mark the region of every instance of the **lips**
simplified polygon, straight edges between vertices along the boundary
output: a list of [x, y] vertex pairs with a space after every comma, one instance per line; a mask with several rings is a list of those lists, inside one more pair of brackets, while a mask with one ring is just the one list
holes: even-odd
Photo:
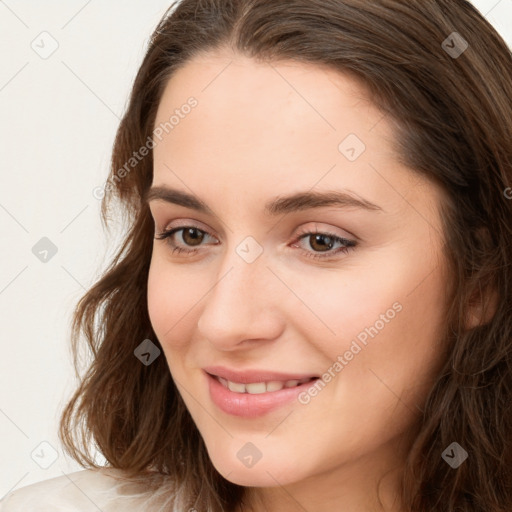
[[240, 384], [252, 384], [259, 383], [280, 382], [285, 383], [291, 381], [300, 381], [304, 382], [320, 376], [315, 374], [306, 372], [302, 373], [286, 373], [261, 369], [254, 369], [242, 371], [238, 371], [220, 366], [203, 367], [204, 371], [215, 377], [219, 377], [229, 382]]
[[268, 414], [288, 404], [297, 403], [297, 399], [300, 394], [307, 391], [308, 387], [316, 384], [317, 379], [311, 379], [304, 383], [291, 387], [284, 387], [275, 391], [268, 391], [255, 393], [247, 392], [246, 386], [266, 386], [265, 383], [236, 384], [245, 387], [244, 392], [232, 391], [220, 382], [221, 377], [212, 376], [212, 375], [204, 371], [206, 392], [208, 393], [212, 402], [216, 405], [219, 410], [229, 415], [251, 419]]
[[292, 404], [296, 401], [299, 394], [304, 392], [311, 386], [315, 384], [318, 377], [308, 373], [289, 373], [275, 372], [268, 370], [248, 370], [241, 372], [218, 366], [203, 368], [205, 379], [206, 391], [215, 405], [223, 412], [233, 416], [253, 418], [267, 414], [287, 404]]

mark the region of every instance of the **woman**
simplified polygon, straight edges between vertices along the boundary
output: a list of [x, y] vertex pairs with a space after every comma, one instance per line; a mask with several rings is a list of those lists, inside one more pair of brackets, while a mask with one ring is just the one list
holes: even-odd
[[[512, 279], [512, 56], [504, 41], [469, 2], [462, 0], [408, 1], [388, 0], [185, 0], [173, 6], [155, 30], [117, 135], [101, 212], [106, 220], [111, 202], [117, 198], [130, 223], [125, 242], [104, 274], [78, 304], [72, 335], [75, 352], [83, 332], [95, 357], [61, 419], [61, 437], [69, 453], [87, 469], [15, 491], [3, 501], [3, 512], [62, 506], [62, 510], [331, 511], [504, 511], [512, 508], [512, 372]], [[105, 469], [94, 463], [91, 442], [108, 461]]]

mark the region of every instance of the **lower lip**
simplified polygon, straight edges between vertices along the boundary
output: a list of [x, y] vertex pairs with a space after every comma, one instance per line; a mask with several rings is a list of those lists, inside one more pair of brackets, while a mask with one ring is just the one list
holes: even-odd
[[285, 404], [297, 399], [297, 397], [300, 393], [305, 391], [311, 386], [315, 384], [316, 380], [306, 382], [306, 383], [290, 388], [284, 388], [278, 391], [256, 394], [232, 392], [221, 384], [216, 378], [205, 372], [208, 383], [210, 396], [215, 405], [224, 412], [231, 415], [250, 418], [264, 415], [276, 409]]

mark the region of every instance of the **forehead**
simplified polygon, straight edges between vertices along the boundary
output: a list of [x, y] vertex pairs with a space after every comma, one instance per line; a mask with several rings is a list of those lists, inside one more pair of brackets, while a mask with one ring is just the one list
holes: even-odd
[[[154, 148], [154, 184], [184, 185], [207, 193], [236, 192], [253, 196], [261, 192], [262, 197], [281, 191], [290, 192], [312, 188], [317, 184], [325, 188], [354, 190], [373, 201], [388, 195], [390, 200], [398, 200], [383, 179], [383, 174], [393, 172], [393, 180], [403, 184], [421, 181], [420, 176], [400, 166], [393, 151], [394, 137], [390, 120], [371, 102], [366, 90], [355, 78], [324, 66], [292, 61], [269, 63], [226, 52], [202, 55], [191, 60], [175, 73], [168, 82], [158, 108], [155, 127], [169, 125], [169, 120], [174, 114], [174, 122]], [[191, 97], [197, 102], [194, 108], [184, 108]]]
[[[234, 137], [233, 142], [247, 141], [254, 150], [253, 136], [257, 134], [259, 145], [271, 143], [277, 135], [297, 140], [301, 138], [310, 139], [319, 134], [327, 136], [326, 145], [330, 143], [337, 150], [338, 139], [344, 134], [369, 130], [383, 118], [382, 114], [371, 102], [363, 85], [350, 76], [326, 67], [292, 61], [274, 63], [260, 62], [250, 58], [225, 52], [218, 54], [209, 54], [198, 56], [187, 63], [171, 77], [161, 99], [156, 118], [156, 125], [163, 123], [192, 96], [198, 100], [198, 107], [190, 114], [195, 130], [201, 129], [209, 132], [209, 140], [217, 135]], [[174, 140], [183, 139], [187, 133], [186, 127], [192, 123], [181, 122], [173, 130]]]

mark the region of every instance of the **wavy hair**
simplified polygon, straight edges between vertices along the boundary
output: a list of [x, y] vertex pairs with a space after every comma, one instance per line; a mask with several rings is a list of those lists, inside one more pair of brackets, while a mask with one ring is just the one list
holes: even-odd
[[[84, 467], [101, 468], [92, 453], [92, 446], [105, 457], [107, 464], [151, 486], [153, 475], [168, 476], [168, 502], [178, 509], [214, 512], [233, 511], [243, 503], [245, 488], [227, 481], [213, 468], [202, 439], [173, 382], [164, 356], [145, 367], [134, 355], [134, 349], [146, 338], [159, 345], [149, 319], [146, 294], [155, 224], [143, 199], [152, 181], [153, 165], [152, 151], [127, 171], [126, 164], [153, 133], [156, 113], [163, 91], [174, 72], [196, 56], [225, 48], [264, 62], [294, 61], [324, 65], [355, 77], [371, 94], [372, 102], [393, 121], [396, 148], [403, 164], [440, 184], [447, 196], [442, 205], [445, 254], [451, 270], [451, 305], [447, 313], [446, 358], [429, 394], [402, 474], [401, 497], [407, 510], [422, 512], [503, 512], [512, 510], [512, 137], [512, 53], [501, 37], [470, 1], [459, 0], [183, 0], [170, 6], [152, 35], [116, 135], [109, 176], [101, 207], [102, 222], [108, 227], [111, 212], [121, 212], [128, 224], [123, 242], [96, 282], [78, 302], [73, 317], [71, 342], [79, 386], [62, 412], [59, 434], [66, 451]], [[440, 456], [454, 440], [469, 452], [469, 460], [454, 470]], [[81, 338], [92, 358], [80, 371]], [[466, 320], [475, 311], [480, 320], [476, 327], [467, 328]]]

